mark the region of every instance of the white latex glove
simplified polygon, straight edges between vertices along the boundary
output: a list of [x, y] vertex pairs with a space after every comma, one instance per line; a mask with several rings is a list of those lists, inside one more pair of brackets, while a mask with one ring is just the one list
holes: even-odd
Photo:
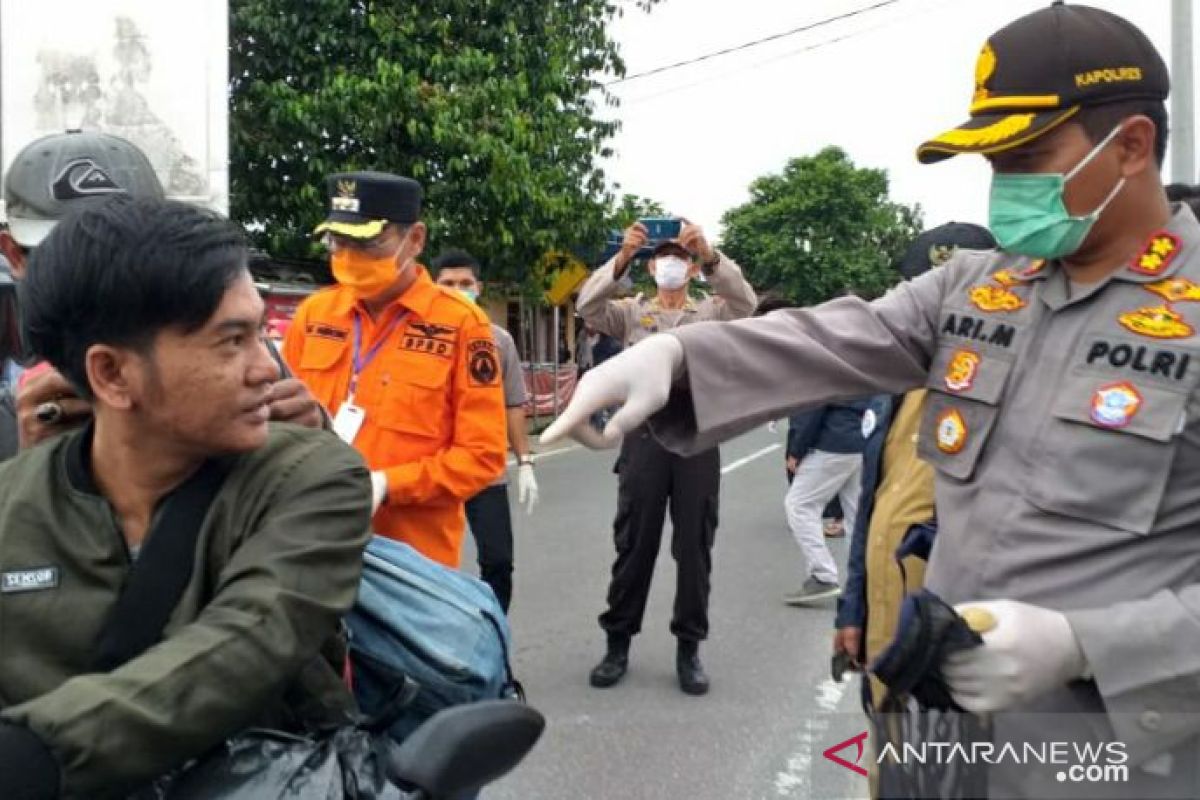
[[[666, 404], [672, 382], [682, 369], [684, 360], [682, 344], [673, 335], [656, 334], [623, 351], [587, 373], [580, 382], [568, 407], [542, 435], [541, 443], [550, 444], [568, 435], [588, 447], [598, 449], [615, 447], [626, 433], [641, 425], [648, 417]], [[587, 422], [594, 412], [617, 405], [623, 406], [612, 416], [603, 433], [596, 432]]]
[[371, 471], [372, 493], [372, 515], [376, 512], [385, 500], [387, 495], [387, 478], [386, 473], [379, 471]]
[[539, 499], [539, 489], [532, 464], [521, 464], [518, 470], [518, 503], [524, 505], [527, 514], [531, 514]]
[[954, 607], [962, 615], [965, 609], [982, 609], [995, 620], [995, 626], [982, 634], [984, 642], [982, 646], [952, 654], [945, 661], [942, 670], [953, 699], [964, 708], [975, 713], [987, 713], [1009, 709], [1062, 686], [1084, 674], [1087, 669], [1086, 659], [1065, 616], [1053, 610], [1009, 600], [962, 603]]

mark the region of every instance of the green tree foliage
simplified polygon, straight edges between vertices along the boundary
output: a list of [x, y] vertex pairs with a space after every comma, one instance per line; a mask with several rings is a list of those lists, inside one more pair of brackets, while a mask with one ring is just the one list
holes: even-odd
[[723, 249], [740, 264], [756, 287], [780, 293], [805, 305], [818, 303], [851, 290], [873, 295], [883, 292], [899, 278], [893, 266], [922, 225], [920, 210], [888, 199], [888, 180], [885, 170], [857, 168], [840, 148], [830, 146], [813, 156], [791, 159], [781, 174], [761, 176], [750, 185], [751, 201], [724, 214]]
[[[606, 75], [623, 75], [624, 66], [605, 26], [622, 10], [611, 0], [304, 0], [231, 0], [231, 204], [234, 217], [247, 225], [259, 246], [278, 256], [313, 256], [319, 252], [309, 233], [322, 217], [325, 174], [342, 170], [377, 169], [410, 175], [426, 185], [426, 221], [431, 230], [430, 252], [449, 244], [468, 248], [488, 264], [493, 279], [523, 280], [530, 265], [546, 252], [603, 241], [611, 199], [597, 160], [610, 154], [605, 145], [617, 123], [599, 118], [596, 102], [616, 102], [600, 86]], [[655, 0], [637, 5], [645, 11]]]

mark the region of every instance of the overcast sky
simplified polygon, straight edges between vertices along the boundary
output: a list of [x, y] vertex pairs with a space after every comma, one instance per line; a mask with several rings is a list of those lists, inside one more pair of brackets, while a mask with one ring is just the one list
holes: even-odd
[[[617, 154], [604, 167], [622, 191], [657, 198], [671, 213], [686, 216], [716, 231], [722, 212], [748, 199], [747, 185], [758, 175], [779, 171], [789, 158], [815, 153], [828, 144], [840, 145], [858, 165], [887, 169], [894, 199], [922, 205], [928, 226], [954, 220], [986, 223], [989, 172], [981, 156], [962, 156], [930, 167], [918, 164], [913, 153], [919, 143], [966, 119], [977, 54], [988, 35], [1021, 15], [1048, 5], [1042, 0], [900, 0], [877, 10], [737, 53], [611, 87], [622, 103], [613, 113], [623, 124], [613, 143]], [[627, 11], [613, 29], [630, 75], [775, 34], [876, 4], [880, 0], [666, 0], [648, 14], [634, 9], [632, 0], [624, 0]], [[1091, 4], [1125, 16], [1143, 29], [1170, 63], [1170, 0], [1092, 0]]]

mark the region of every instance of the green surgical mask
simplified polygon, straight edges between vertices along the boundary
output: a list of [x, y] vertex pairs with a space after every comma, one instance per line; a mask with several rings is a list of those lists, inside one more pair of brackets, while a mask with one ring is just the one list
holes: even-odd
[[458, 291], [472, 303], [476, 303], [480, 294], [475, 289], [459, 289]]
[[1081, 216], [1072, 216], [1065, 207], [1064, 198], [1065, 184], [1079, 173], [1103, 148], [1109, 144], [1120, 130], [1119, 124], [1068, 173], [1039, 173], [1035, 174], [997, 173], [992, 177], [988, 226], [1002, 249], [1013, 254], [1046, 259], [1056, 259], [1071, 255], [1080, 248], [1099, 217], [1125, 184], [1125, 177], [1121, 178], [1105, 200], [1091, 213]]

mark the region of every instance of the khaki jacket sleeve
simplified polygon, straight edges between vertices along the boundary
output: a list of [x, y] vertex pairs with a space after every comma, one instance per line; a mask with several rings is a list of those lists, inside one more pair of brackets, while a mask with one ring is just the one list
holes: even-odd
[[719, 260], [711, 275], [705, 276], [717, 297], [725, 301], [719, 305], [717, 320], [731, 320], [745, 318], [752, 314], [758, 302], [756, 294], [737, 264], [718, 250]]
[[649, 420], [653, 431], [665, 446], [683, 455], [698, 452], [771, 420], [782, 418], [799, 409], [881, 393], [901, 393], [923, 384], [936, 346], [937, 320], [948, 270], [943, 267], [899, 286], [872, 304], [853, 297], [841, 298], [811, 309], [780, 310], [762, 317], [725, 323], [696, 323], [669, 332], [683, 343], [686, 375], [675, 383], [666, 407]]
[[618, 279], [614, 276], [615, 257], [593, 272], [581, 288], [577, 304], [577, 311], [587, 324], [599, 331], [619, 340], [623, 344], [627, 341], [631, 326], [630, 317], [630, 303], [613, 299], [619, 284]]
[[387, 469], [389, 504], [459, 504], [472, 497], [492, 483], [504, 471], [506, 452], [506, 416], [499, 355], [489, 322], [478, 319], [460, 328], [452, 390], [452, 432], [449, 445], [436, 454], [398, 465]]
[[143, 784], [205, 751], [254, 722], [336, 631], [341, 617], [354, 603], [361, 573], [362, 553], [369, 536], [370, 486], [367, 471], [357, 454], [331, 437], [323, 437], [279, 470], [279, 480], [266, 490], [275, 492], [258, 526], [239, 545], [221, 571], [210, 602], [195, 621], [169, 633], [167, 639], [111, 673], [78, 675], [46, 695], [3, 711], [3, 717], [28, 727], [45, 741], [62, 764], [65, 796], [98, 797]]

